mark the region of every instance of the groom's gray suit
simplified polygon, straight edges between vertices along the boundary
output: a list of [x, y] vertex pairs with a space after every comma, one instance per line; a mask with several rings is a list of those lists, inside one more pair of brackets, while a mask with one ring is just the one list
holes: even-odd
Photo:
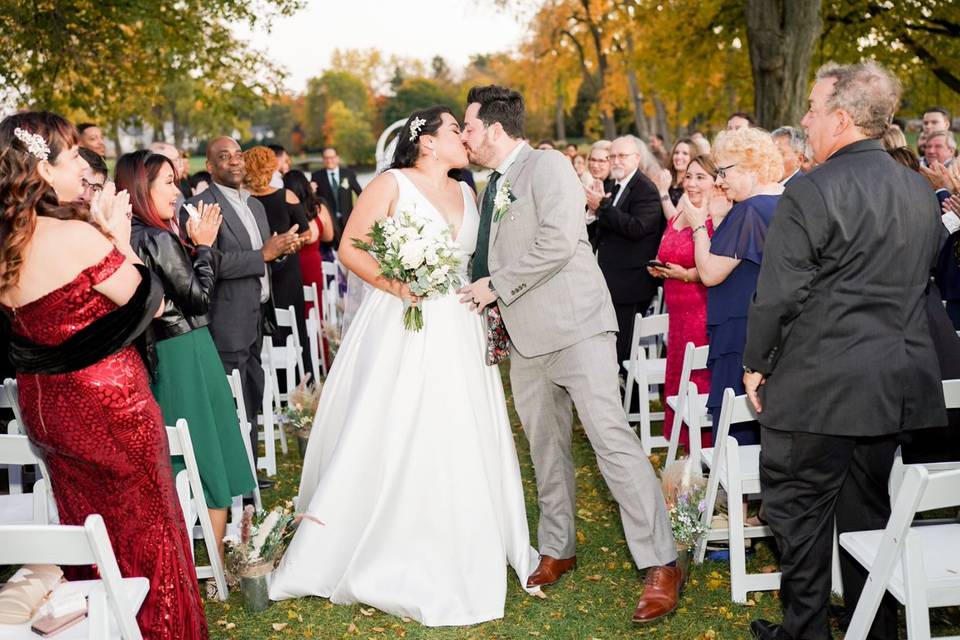
[[574, 556], [576, 547], [574, 466], [571, 452], [572, 400], [596, 454], [599, 468], [619, 506], [628, 545], [638, 568], [664, 565], [676, 559], [676, 550], [658, 481], [634, 431], [629, 427], [620, 402], [615, 344], [617, 324], [610, 295], [587, 238], [584, 190], [569, 160], [557, 151], [535, 151], [525, 144], [497, 185], [507, 182], [515, 199], [500, 220], [491, 220], [488, 263], [501, 314], [513, 344], [510, 376], [515, 405], [530, 444], [537, 482], [540, 512], [538, 539], [540, 554], [562, 559]]

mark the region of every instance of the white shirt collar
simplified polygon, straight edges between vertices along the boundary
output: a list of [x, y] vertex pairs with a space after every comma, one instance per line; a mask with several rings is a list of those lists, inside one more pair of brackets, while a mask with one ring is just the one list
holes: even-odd
[[500, 163], [496, 170], [501, 176], [505, 175], [517, 158], [522, 148], [527, 144], [521, 139], [507, 157]]
[[787, 182], [800, 173], [800, 169], [798, 167], [791, 175], [784, 178], [781, 182], [784, 186]]
[[630, 173], [621, 180], [616, 181], [616, 184], [620, 185], [621, 189], [632, 180], [635, 175], [639, 169], [639, 167]]
[[239, 200], [245, 203], [251, 194], [243, 188], [235, 189], [213, 181], [213, 182], [224, 194], [232, 199]]

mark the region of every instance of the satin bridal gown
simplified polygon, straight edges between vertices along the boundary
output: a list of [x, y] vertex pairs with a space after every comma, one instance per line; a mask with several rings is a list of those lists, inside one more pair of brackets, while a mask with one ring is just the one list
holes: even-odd
[[[498, 369], [484, 364], [485, 333], [481, 318], [459, 302], [455, 293], [423, 301], [424, 330], [414, 333], [403, 329], [401, 300], [387, 293], [373, 289], [367, 293], [346, 336], [322, 392], [303, 467], [298, 507], [306, 514], [271, 582], [270, 597], [276, 600], [312, 595], [325, 597], [338, 604], [361, 603], [432, 626], [468, 625], [503, 617], [509, 562], [523, 586], [538, 562], [537, 552], [531, 547], [520, 473]], [[391, 170], [399, 189], [397, 211], [409, 211], [431, 225], [446, 226], [444, 218], [401, 171]], [[458, 237], [464, 274], [476, 244], [479, 216], [472, 192], [463, 184], [464, 220]]]

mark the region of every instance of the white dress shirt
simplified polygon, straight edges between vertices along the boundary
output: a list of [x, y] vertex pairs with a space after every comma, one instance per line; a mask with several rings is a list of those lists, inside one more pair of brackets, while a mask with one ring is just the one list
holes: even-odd
[[[241, 222], [248, 233], [252, 249], [259, 250], [263, 248], [263, 240], [256, 219], [247, 202], [251, 194], [242, 188], [238, 190], [214, 182], [224, 195], [236, 212]], [[269, 298], [270, 282], [267, 268], [265, 264], [264, 273], [260, 278], [261, 288], [260, 302], [264, 304]]]

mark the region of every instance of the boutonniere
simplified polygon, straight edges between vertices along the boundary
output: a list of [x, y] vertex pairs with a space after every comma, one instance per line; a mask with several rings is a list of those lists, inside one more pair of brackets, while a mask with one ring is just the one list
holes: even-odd
[[344, 189], [349, 189], [350, 187], [348, 179], [345, 178], [341, 180], [340, 187]]
[[494, 208], [493, 222], [499, 222], [508, 211], [511, 204], [517, 200], [516, 196], [511, 191], [511, 186], [509, 181], [504, 181], [499, 187], [495, 195], [493, 204]]

